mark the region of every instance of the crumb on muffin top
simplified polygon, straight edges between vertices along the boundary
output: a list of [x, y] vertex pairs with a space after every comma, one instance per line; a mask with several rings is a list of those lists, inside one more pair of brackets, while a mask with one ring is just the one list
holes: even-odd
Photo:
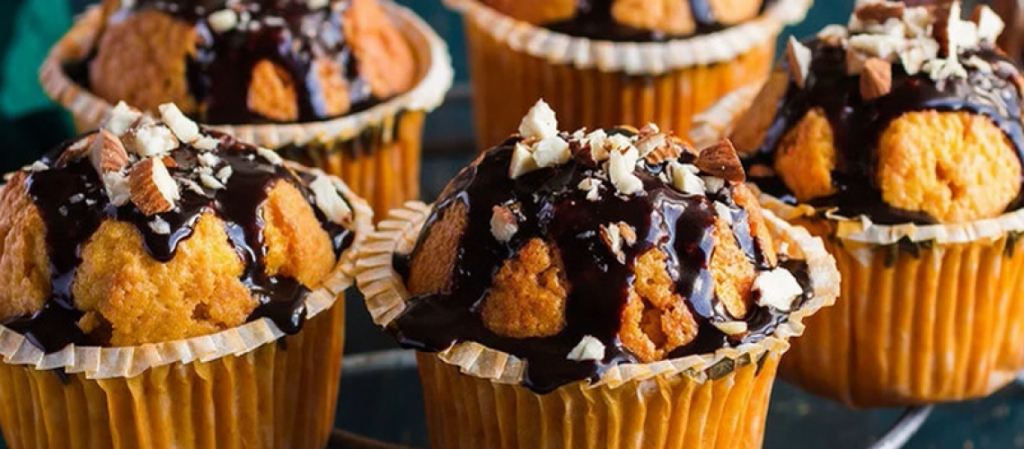
[[163, 120], [156, 120], [121, 103], [113, 110], [101, 129], [65, 143], [33, 166], [13, 174], [0, 191], [0, 318], [5, 326], [22, 333], [47, 352], [59, 351], [68, 344], [124, 346], [168, 341], [202, 335], [238, 326], [254, 318], [269, 317], [286, 333], [298, 332], [305, 317], [304, 300], [333, 270], [340, 253], [352, 243], [353, 211], [332, 180], [318, 171], [292, 170], [272, 151], [243, 144], [226, 135], [205, 130], [184, 116], [173, 104], [159, 106]]
[[862, 214], [879, 223], [958, 223], [997, 216], [1020, 205], [1022, 180], [1021, 157], [1024, 152], [1024, 128], [1021, 123], [1022, 74], [994, 45], [1004, 24], [988, 6], [979, 5], [968, 20], [963, 20], [960, 1], [941, 6], [911, 6], [898, 1], [860, 0], [847, 26], [829, 26], [805, 43], [790, 39], [786, 58], [740, 120], [731, 136], [759, 188], [771, 194], [852, 217]]
[[744, 186], [744, 172], [729, 142], [700, 151], [651, 124], [639, 130], [627, 127], [593, 131], [559, 132], [554, 112], [540, 101], [523, 120], [517, 135], [485, 153], [457, 175], [437, 201], [413, 251], [395, 259], [411, 296], [404, 311], [389, 327], [405, 345], [431, 351], [443, 350], [460, 341], [473, 341], [526, 360], [525, 385], [542, 392], [576, 380], [594, 379], [610, 366], [622, 363], [645, 363], [697, 354], [761, 340], [771, 333], [810, 293], [805, 265], [785, 248], [777, 248], [754, 195]]
[[153, 114], [161, 103], [176, 102], [186, 114], [204, 123], [221, 124], [316, 121], [359, 111], [410, 89], [415, 81], [416, 63], [410, 47], [377, 0], [106, 0], [104, 23], [93, 54], [87, 62], [89, 89], [111, 103], [122, 100]]
[[764, 4], [764, 0], [481, 0], [486, 4], [503, 13], [517, 19], [571, 35], [603, 40], [630, 41], [656, 41], [714, 31], [753, 19], [759, 14]]

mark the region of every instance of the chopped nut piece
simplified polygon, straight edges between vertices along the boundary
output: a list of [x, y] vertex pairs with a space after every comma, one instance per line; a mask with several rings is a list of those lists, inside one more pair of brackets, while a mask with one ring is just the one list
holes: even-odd
[[102, 175], [102, 180], [110, 203], [118, 207], [125, 205], [130, 201], [130, 187], [128, 177], [121, 172], [107, 172]]
[[745, 181], [745, 174], [741, 163], [732, 144], [729, 140], [726, 139], [713, 146], [705, 149], [701, 151], [694, 163], [701, 171], [732, 182], [741, 182]]
[[620, 233], [621, 229], [617, 223], [610, 223], [607, 225], [600, 225], [600, 235], [602, 240], [607, 246], [618, 262], [621, 264], [625, 264], [625, 254], [622, 250], [623, 239]]
[[133, 166], [129, 178], [130, 196], [131, 200], [139, 209], [142, 213], [148, 216], [172, 210], [175, 206], [175, 202], [181, 197], [177, 184], [174, 179], [169, 173], [160, 158], [152, 157], [144, 159]]
[[238, 22], [238, 17], [234, 10], [228, 9], [224, 9], [212, 13], [208, 16], [207, 21], [212, 30], [217, 33], [223, 33], [231, 30], [235, 28]]
[[191, 143], [192, 146], [201, 151], [212, 151], [216, 150], [220, 143], [220, 140], [216, 138], [208, 136], [202, 136], [196, 141]]
[[724, 179], [712, 176], [704, 176], [700, 178], [703, 181], [705, 190], [708, 193], [714, 194], [720, 192], [725, 186], [725, 181]]
[[869, 58], [865, 63], [864, 70], [860, 78], [860, 91], [861, 95], [864, 100], [874, 100], [890, 93], [892, 85], [892, 81], [891, 64], [887, 61], [877, 58]]
[[867, 3], [861, 3], [857, 5], [854, 13], [859, 20], [866, 22], [874, 22], [883, 23], [892, 18], [902, 19], [904, 13], [905, 5], [901, 2], [889, 2], [885, 0], [877, 0]]
[[214, 167], [221, 163], [221, 159], [212, 153], [200, 153], [197, 157], [200, 164], [205, 167]]
[[117, 137], [121, 137], [143, 117], [142, 113], [138, 110], [127, 105], [124, 101], [120, 101], [109, 113], [102, 127], [112, 133]]
[[759, 292], [758, 304], [764, 307], [772, 307], [781, 311], [789, 311], [792, 307], [794, 301], [803, 294], [803, 290], [792, 273], [783, 268], [776, 268], [772, 270], [760, 273], [754, 281], [752, 289], [754, 291]]
[[222, 184], [227, 185], [229, 180], [233, 173], [233, 169], [230, 165], [226, 165], [217, 172], [215, 176]]
[[790, 35], [787, 48], [787, 60], [790, 73], [797, 86], [802, 89], [806, 87], [806, 80], [809, 74], [810, 65], [812, 58], [812, 51]]
[[514, 180], [525, 174], [533, 171], [539, 168], [529, 147], [522, 142], [517, 142], [514, 148], [509, 169], [509, 177]]
[[193, 192], [200, 195], [206, 195], [205, 191], [199, 184], [194, 181], [190, 179], [179, 179], [179, 182], [188, 189]]
[[875, 57], [890, 61], [895, 61], [898, 55], [898, 50], [906, 46], [906, 40], [901, 37], [897, 38], [892, 36], [871, 34], [859, 34], [850, 37], [848, 43], [847, 68], [849, 74], [851, 64], [849, 52], [855, 52], [862, 60], [871, 57]]
[[697, 175], [699, 169], [692, 165], [686, 165], [673, 161], [668, 167], [674, 189], [686, 194], [704, 196], [706, 193], [704, 181]]
[[637, 235], [635, 229], [631, 226], [624, 222], [621, 221], [616, 224], [619, 229], [619, 234], [623, 242], [625, 242], [626, 246], [631, 246], [635, 244], [637, 240]]
[[568, 360], [581, 361], [598, 361], [603, 360], [605, 352], [605, 345], [596, 338], [587, 334], [580, 341], [568, 354], [566, 357]]
[[740, 336], [746, 334], [748, 331], [748, 324], [743, 321], [731, 321], [719, 322], [713, 321], [712, 324], [723, 333], [729, 336]]
[[544, 100], [538, 100], [535, 104], [523, 118], [519, 128], [519, 132], [522, 137], [528, 139], [541, 139], [558, 136], [557, 120], [554, 112]]
[[316, 205], [329, 221], [343, 226], [347, 226], [351, 223], [352, 215], [352, 210], [341, 196], [329, 177], [324, 175], [319, 175], [309, 185], [314, 195]]
[[561, 165], [567, 163], [572, 157], [568, 143], [560, 137], [555, 136], [542, 139], [535, 143], [533, 147], [533, 159], [539, 167], [549, 167]]
[[599, 200], [600, 196], [600, 192], [599, 190], [601, 182], [599, 179], [593, 178], [587, 178], [582, 180], [578, 186], [579, 189], [587, 192], [586, 198], [590, 201], [595, 201]]
[[98, 131], [90, 149], [90, 159], [97, 173], [103, 173], [122, 170], [128, 166], [130, 162], [127, 152], [122, 143], [112, 132], [102, 129]]
[[51, 168], [46, 164], [37, 160], [28, 168], [29, 171], [34, 172], [40, 172], [49, 170]]
[[172, 103], [165, 103], [158, 106], [162, 119], [180, 141], [190, 143], [199, 139], [202, 135], [200, 134], [198, 125], [193, 121], [184, 115], [176, 105]]
[[988, 5], [977, 5], [972, 14], [971, 21], [977, 25], [977, 34], [979, 39], [984, 42], [995, 43], [1005, 28], [1005, 24], [1001, 18]]
[[283, 160], [280, 155], [276, 152], [272, 150], [265, 148], [261, 147], [257, 147], [256, 152], [258, 155], [273, 165], [279, 166], [283, 165]]
[[910, 75], [915, 75], [921, 71], [925, 63], [936, 58], [938, 51], [938, 44], [934, 39], [928, 38], [921, 38], [913, 41], [899, 54], [900, 60], [906, 72]]
[[846, 73], [851, 76], [860, 74], [863, 70], [867, 57], [858, 51], [851, 47], [849, 47], [845, 53], [846, 57], [845, 59]]
[[491, 232], [497, 241], [505, 243], [511, 240], [518, 230], [518, 226], [516, 218], [514, 214], [508, 206], [494, 206], [492, 209], [492, 217], [490, 222]]
[[820, 31], [817, 36], [824, 44], [833, 47], [839, 47], [844, 46], [849, 35], [849, 30], [844, 26], [832, 24], [827, 26]]
[[610, 156], [608, 172], [610, 180], [618, 192], [624, 195], [631, 195], [643, 189], [643, 183], [634, 173], [638, 159], [638, 152], [635, 148], [631, 148], [624, 152], [614, 151]]
[[69, 146], [61, 153], [56, 162], [56, 167], [63, 167], [73, 162], [80, 160], [88, 155], [93, 144], [98, 137], [98, 133], [92, 133], [80, 139]]
[[607, 145], [611, 151], [624, 152], [634, 147], [633, 140], [628, 136], [621, 134], [613, 134], [607, 138]]
[[127, 150], [132, 152], [142, 157], [150, 157], [163, 155], [177, 148], [179, 144], [178, 140], [168, 128], [158, 124], [145, 117], [123, 135], [122, 140]]
[[602, 129], [598, 129], [587, 135], [581, 143], [582, 144], [589, 148], [590, 156], [596, 163], [601, 163], [611, 157], [607, 148], [609, 144], [606, 132]]
[[170, 224], [165, 220], [158, 216], [155, 216], [153, 220], [148, 223], [149, 227], [154, 233], [162, 235], [166, 235], [170, 234]]
[[666, 136], [660, 133], [654, 134], [644, 136], [637, 141], [635, 145], [638, 150], [640, 157], [645, 158], [655, 151], [668, 146]]

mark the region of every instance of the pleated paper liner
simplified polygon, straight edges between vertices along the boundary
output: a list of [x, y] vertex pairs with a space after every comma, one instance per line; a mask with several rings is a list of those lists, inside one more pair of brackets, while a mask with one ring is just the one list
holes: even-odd
[[325, 447], [333, 423], [343, 350], [344, 302], [338, 300], [354, 282], [355, 253], [372, 227], [372, 209], [339, 181], [335, 184], [354, 208], [356, 240], [321, 287], [306, 298], [308, 320], [298, 335], [286, 336], [271, 320], [261, 319], [215, 334], [168, 342], [125, 347], [78, 347], [71, 345], [56, 353], [45, 354], [20, 334], [0, 325], [0, 411], [0, 427], [7, 445], [13, 449], [109, 448], [226, 448], [259, 447], [272, 448]]
[[[416, 58], [419, 73], [418, 82], [410, 91], [364, 111], [320, 122], [247, 125], [219, 125], [210, 127], [233, 135], [246, 142], [281, 151], [286, 156], [305, 164], [318, 167], [345, 180], [357, 194], [367, 199], [379, 214], [419, 196], [419, 174], [422, 131], [425, 115], [439, 105], [452, 84], [453, 72], [446, 44], [431, 28], [411, 11], [386, 0], [380, 0], [389, 16], [406, 38]], [[89, 56], [102, 27], [102, 16], [99, 8], [92, 8], [85, 13], [51, 50], [40, 71], [40, 78], [45, 92], [71, 112], [79, 131], [91, 130], [99, 126], [112, 105], [76, 83], [64, 69], [65, 65], [80, 62]]]
[[812, 0], [778, 0], [758, 18], [718, 32], [665, 42], [641, 43], [622, 43], [585, 39], [554, 32], [504, 15], [476, 0], [444, 0], [446, 5], [464, 16], [475, 101], [475, 114], [478, 143], [485, 148], [503, 141], [510, 129], [515, 129], [523, 115], [538, 98], [543, 98], [557, 111], [561, 128], [611, 127], [629, 123], [655, 123], [665, 129], [687, 130], [694, 115], [702, 111], [728, 92], [766, 77], [774, 59], [775, 40], [784, 25], [800, 22], [811, 4]]
[[[769, 337], [759, 343], [720, 349], [714, 353], [645, 364], [624, 364], [611, 368], [596, 382], [575, 382], [542, 396], [520, 386], [526, 362], [474, 342], [461, 342], [436, 354], [421, 353], [417, 355], [425, 399], [428, 428], [433, 447], [565, 447], [594, 448], [617, 447], [677, 447], [757, 448], [761, 445], [769, 397], [779, 359], [788, 348], [788, 338], [803, 333], [802, 319], [833, 303], [839, 291], [839, 281], [835, 266], [820, 240], [765, 213], [774, 234], [798, 256], [808, 261], [814, 295]], [[400, 314], [409, 295], [392, 265], [393, 254], [411, 252], [430, 209], [422, 203], [409, 203], [403, 208], [394, 210], [362, 247], [356, 267], [357, 281], [376, 324], [386, 326]]]
[[[818, 211], [808, 205], [789, 206], [768, 195], [761, 195], [762, 204], [779, 216], [825, 239], [825, 246], [834, 256], [844, 281], [837, 305], [811, 318], [804, 336], [793, 341], [793, 348], [782, 363], [781, 376], [814, 393], [857, 407], [898, 406], [962, 400], [986, 396], [1008, 384], [1024, 366], [1024, 301], [1024, 251], [1019, 240], [1024, 231], [1024, 210], [962, 224], [920, 226], [909, 224], [882, 227], [863, 217], [852, 219]], [[700, 116], [690, 136], [697, 146], [716, 141], [730, 132], [734, 121], [754, 99], [749, 90], [740, 90]]]

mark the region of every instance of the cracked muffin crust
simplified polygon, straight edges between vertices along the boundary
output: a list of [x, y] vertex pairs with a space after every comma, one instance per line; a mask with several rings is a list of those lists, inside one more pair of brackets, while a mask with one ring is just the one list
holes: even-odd
[[169, 102], [177, 103], [185, 113], [205, 123], [218, 124], [317, 121], [361, 110], [409, 90], [415, 82], [415, 60], [407, 43], [376, 0], [210, 0], [136, 1], [108, 0], [104, 6], [105, 22], [93, 56], [87, 61], [89, 89], [111, 103], [123, 100], [146, 111], [155, 112], [158, 105]]
[[650, 125], [640, 130], [627, 127], [560, 133], [554, 112], [540, 101], [522, 121], [518, 134], [480, 156], [448, 185], [436, 203], [413, 250], [394, 261], [411, 295], [403, 312], [388, 327], [404, 345], [427, 351], [441, 351], [460, 341], [473, 341], [526, 360], [525, 386], [544, 393], [572, 381], [597, 378], [608, 367], [622, 363], [648, 363], [761, 341], [810, 295], [806, 265], [775, 245], [754, 196], [743, 184], [744, 172], [728, 141], [698, 152], [681, 140]]
[[481, 0], [487, 5], [507, 15], [532, 24], [544, 26], [556, 31], [576, 36], [607, 40], [633, 41], [662, 40], [709, 32], [754, 19], [761, 10], [765, 2], [761, 0], [548, 0]]
[[31, 167], [14, 174], [0, 192], [0, 267], [5, 267], [0, 276], [0, 318], [6, 327], [24, 334], [45, 352], [58, 351], [68, 344], [125, 346], [169, 341], [213, 333], [268, 316], [286, 333], [298, 332], [305, 318], [304, 298], [332, 272], [340, 255], [352, 242], [353, 211], [331, 179], [319, 172], [292, 169], [272, 151], [254, 147], [197, 126], [172, 104], [160, 106], [160, 122], [120, 103], [100, 130], [66, 142]]
[[960, 223], [993, 217], [1020, 207], [1024, 142], [1021, 112], [1024, 76], [994, 45], [1004, 25], [987, 6], [978, 6], [969, 20], [963, 18], [960, 1], [941, 7], [869, 0], [860, 1], [847, 26], [829, 26], [804, 44], [791, 39], [786, 59], [736, 126], [733, 138], [755, 183], [768, 194], [851, 217], [864, 215], [877, 223]]

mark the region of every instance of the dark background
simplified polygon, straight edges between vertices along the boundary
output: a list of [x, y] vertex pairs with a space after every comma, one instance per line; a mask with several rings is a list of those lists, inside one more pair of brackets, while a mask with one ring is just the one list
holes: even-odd
[[[47, 149], [72, 135], [71, 121], [59, 106], [46, 97], [38, 83], [37, 71], [49, 48], [70, 26], [73, 16], [95, 1], [85, 0], [0, 0], [0, 137], [0, 173], [9, 171], [31, 162]], [[465, 61], [461, 22], [457, 15], [445, 9], [440, 0], [397, 0], [402, 4], [412, 7], [432, 25], [449, 43], [457, 73], [457, 80], [446, 104], [431, 117], [427, 129], [427, 146], [430, 153], [450, 154], [467, 151], [472, 144], [471, 113], [469, 89], [466, 83], [469, 75]], [[844, 22], [855, 0], [818, 0], [806, 22], [789, 30], [799, 36], [805, 36], [829, 23]]]

